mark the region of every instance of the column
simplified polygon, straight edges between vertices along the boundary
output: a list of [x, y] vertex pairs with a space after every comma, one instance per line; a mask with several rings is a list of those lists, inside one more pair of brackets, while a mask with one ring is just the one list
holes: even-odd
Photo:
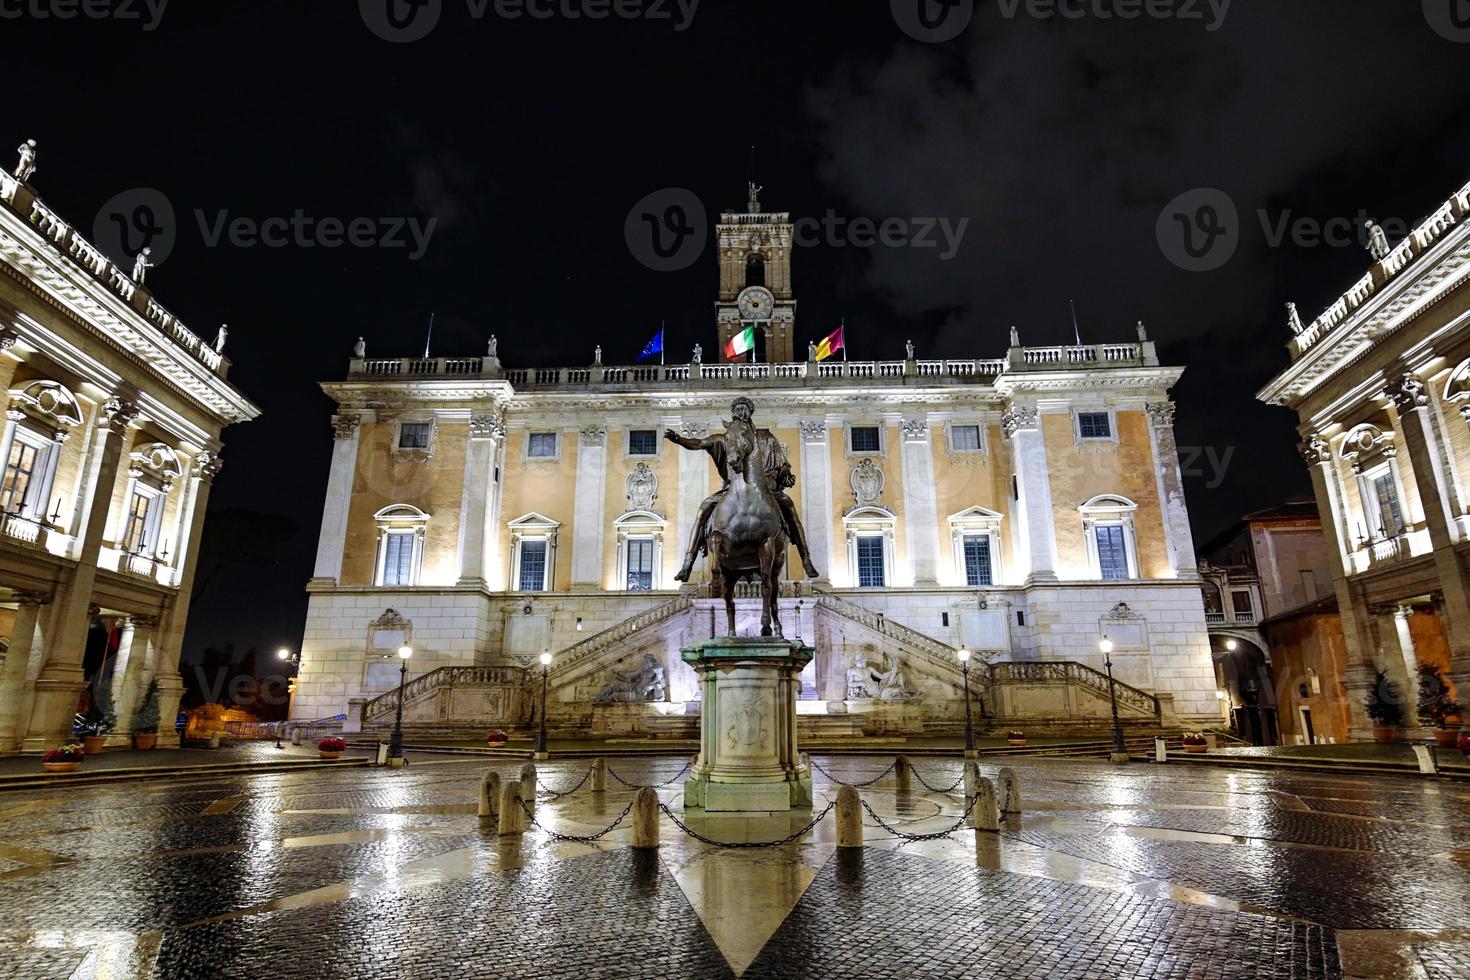
[[143, 657], [140, 650], [135, 651], [135, 629], [133, 621], [129, 616], [119, 617], [119, 642], [112, 673], [112, 693], [117, 709], [117, 733], [123, 735], [130, 733], [133, 714], [141, 691], [139, 684], [143, 667]]
[[33, 498], [33, 510], [30, 516], [42, 524], [48, 523], [52, 512], [51, 504], [57, 469], [63, 444], [70, 434], [64, 430], [56, 430], [53, 435], [53, 443], [47, 453], [42, 476]]
[[10, 645], [0, 672], [0, 755], [13, 754], [19, 751], [24, 732], [18, 730], [20, 720], [24, 717], [30, 700], [27, 680], [28, 666], [37, 648], [36, 642], [40, 617], [43, 607], [51, 602], [51, 596], [45, 593], [17, 591], [12, 596], [18, 604]]
[[1176, 575], [1195, 575], [1197, 564], [1189, 521], [1173, 424], [1176, 406], [1171, 402], [1146, 405], [1160, 504], [1168, 547], [1170, 569]]
[[[677, 564], [681, 566], [693, 533], [693, 528], [700, 506], [709, 494], [709, 477], [712, 467], [707, 453], [676, 450], [678, 454], [679, 476], [676, 516], [676, 532]], [[708, 437], [709, 427], [705, 421], [685, 420], [680, 423], [679, 430], [684, 437], [692, 439], [703, 439]], [[805, 457], [802, 456], [802, 466], [805, 473]]]
[[1003, 431], [1012, 448], [1016, 487], [1014, 535], [1025, 567], [1029, 568], [1029, 582], [1057, 582], [1055, 532], [1047, 463], [1039, 409], [1012, 404], [1002, 418]]
[[807, 537], [813, 560], [821, 574], [815, 584], [826, 587], [830, 584], [835, 557], [832, 548], [833, 501], [831, 456], [828, 424], [825, 419], [801, 421], [800, 472], [802, 505], [800, 514]]
[[914, 586], [937, 586], [939, 544], [936, 495], [929, 424], [926, 417], [902, 420], [900, 427], [902, 446], [902, 474], [907, 541]]
[[5, 414], [6, 419], [3, 429], [3, 435], [0, 435], [0, 474], [3, 474], [4, 470], [8, 465], [19, 421], [25, 418], [25, 413], [17, 409], [10, 409]]
[[313, 582], [335, 585], [340, 575], [354, 475], [356, 469], [360, 437], [360, 417], [356, 415], [335, 415], [332, 420], [334, 443], [318, 548], [313, 574]]
[[[181, 566], [180, 583], [171, 606], [166, 609], [157, 626], [156, 649], [152, 656], [154, 669], [150, 672], [145, 661], [144, 680], [158, 680], [160, 716], [159, 746], [176, 747], [178, 742], [173, 723], [184, 688], [178, 669], [191, 598], [192, 581], [196, 573], [200, 539], [212, 483], [223, 466], [217, 454], [201, 454], [188, 477], [193, 487], [194, 512], [190, 520], [190, 534], [186, 552], [187, 556]], [[142, 630], [146, 625], [140, 617], [133, 617], [138, 629]]]
[[1416, 737], [1427, 734], [1421, 727], [1417, 717], [1417, 706], [1419, 679], [1417, 655], [1409, 624], [1414, 609], [1408, 604], [1398, 604], [1393, 611], [1394, 629], [1401, 654], [1406, 679], [1403, 689], [1405, 714], [1403, 727], [1411, 736]]
[[496, 415], [487, 412], [472, 414], [470, 421], [460, 522], [459, 555], [460, 559], [459, 584], [488, 588], [488, 568], [497, 566], [487, 563], [493, 549], [489, 533], [495, 526], [489, 519], [500, 489], [494, 478], [494, 469], [499, 447], [504, 437], [504, 425]]
[[598, 424], [581, 428], [575, 478], [571, 578], [571, 587], [575, 590], [603, 590], [603, 564], [605, 493], [607, 458], [607, 428]]
[[1376, 648], [1372, 619], [1362, 598], [1354, 589], [1348, 577], [1353, 572], [1351, 554], [1346, 545], [1345, 511], [1332, 469], [1335, 465], [1329, 443], [1316, 434], [1309, 436], [1298, 448], [1308, 466], [1319, 511], [1328, 517], [1322, 527], [1330, 548], [1341, 557], [1334, 571], [1334, 585], [1343, 631], [1348, 664], [1341, 681], [1350, 717], [1349, 736], [1353, 741], [1372, 740], [1372, 723], [1366, 714], [1365, 701], [1377, 675], [1371, 655]]
[[1458, 531], [1455, 514], [1451, 511], [1447, 479], [1442, 467], [1438, 444], [1429, 415], [1429, 394], [1424, 383], [1412, 374], [1406, 374], [1387, 392], [1397, 407], [1414, 478], [1423, 507], [1433, 549], [1433, 556], [1443, 598], [1442, 611], [1451, 658], [1449, 673], [1457, 691], [1470, 691], [1470, 574], [1454, 549]]
[[89, 481], [84, 526], [78, 534], [77, 568], [57, 592], [52, 635], [45, 646], [42, 668], [34, 684], [34, 698], [25, 739], [26, 750], [43, 750], [69, 739], [80, 692], [86, 685], [81, 663], [92, 614], [92, 594], [105, 524], [111, 504], [127, 430], [141, 412], [135, 404], [115, 397], [103, 407], [104, 417], [96, 428], [93, 479]]

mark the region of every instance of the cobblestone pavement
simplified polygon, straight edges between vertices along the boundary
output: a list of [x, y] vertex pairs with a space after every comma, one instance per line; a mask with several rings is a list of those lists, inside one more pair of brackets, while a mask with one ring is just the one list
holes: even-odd
[[[600, 832], [623, 813], [635, 791], [613, 780], [603, 795], [586, 785], [564, 799], [542, 793], [525, 836], [499, 839], [476, 818], [477, 785], [489, 759], [420, 758], [406, 770], [349, 769], [214, 776], [0, 794], [0, 978], [529, 977], [895, 977], [1457, 977], [1470, 976], [1470, 785], [1410, 778], [1106, 764], [1060, 759], [1005, 760], [1021, 778], [1024, 812], [997, 835], [960, 830], [934, 841], [901, 840], [866, 817], [864, 849], [837, 851], [831, 815], [794, 842], [774, 848], [720, 849], [695, 841], [664, 816], [658, 852], [633, 851], [628, 819], [594, 844], [556, 839]], [[837, 785], [818, 773], [818, 810], [776, 815], [708, 815], [684, 810], [677, 778], [658, 794], [694, 831], [730, 843], [772, 841], [797, 831], [835, 795]], [[904, 834], [944, 831], [964, 809], [962, 795], [900, 790], [891, 775], [860, 791], [880, 818]], [[610, 759], [610, 768], [632, 783], [663, 783], [678, 775], [686, 757]], [[818, 757], [838, 781], [864, 782], [888, 767], [888, 758]], [[543, 763], [542, 790], [576, 786], [588, 761]], [[942, 789], [960, 776], [958, 760], [917, 759], [920, 774]], [[503, 779], [516, 778], [516, 763], [493, 761]]]

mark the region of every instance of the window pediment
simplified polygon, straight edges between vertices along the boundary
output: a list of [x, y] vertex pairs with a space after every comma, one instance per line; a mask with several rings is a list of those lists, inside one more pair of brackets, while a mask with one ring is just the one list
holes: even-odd
[[50, 381], [35, 381], [16, 393], [13, 397], [35, 413], [65, 426], [75, 426], [82, 422], [82, 414], [78, 401], [69, 389], [59, 383]]
[[138, 447], [132, 452], [130, 458], [134, 469], [146, 472], [165, 482], [170, 482], [180, 477], [182, 473], [182, 463], [176, 451], [162, 443], [152, 443]]
[[1137, 504], [1126, 497], [1112, 494], [1104, 494], [1092, 498], [1080, 506], [1079, 510], [1085, 514], [1095, 516], [1130, 513], [1137, 510]]
[[948, 523], [955, 525], [992, 526], [1000, 523], [1005, 518], [1002, 514], [976, 505], [949, 516]]
[[1357, 466], [1374, 457], [1385, 454], [1392, 454], [1395, 448], [1393, 442], [1393, 433], [1370, 423], [1363, 423], [1353, 428], [1343, 437], [1343, 441], [1339, 449], [1339, 457]]
[[430, 515], [415, 506], [407, 504], [394, 504], [382, 508], [374, 514], [374, 519], [383, 523], [413, 523], [417, 524], [426, 523], [430, 520]]
[[1449, 403], [1470, 400], [1470, 358], [1458, 365], [1447, 380], [1444, 392], [1444, 400]]

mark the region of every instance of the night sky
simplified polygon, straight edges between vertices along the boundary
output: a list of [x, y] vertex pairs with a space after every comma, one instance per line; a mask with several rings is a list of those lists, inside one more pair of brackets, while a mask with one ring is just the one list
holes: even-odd
[[[958, 249], [858, 245], [842, 238], [802, 248], [794, 259], [800, 346], [845, 319], [853, 359], [898, 358], [912, 336], [921, 357], [1002, 356], [1011, 323], [1029, 346], [1072, 342], [1075, 299], [1083, 342], [1130, 340], [1144, 319], [1167, 362], [1190, 368], [1176, 392], [1190, 506], [1198, 541], [1241, 515], [1311, 491], [1295, 447], [1294, 417], [1252, 395], [1287, 362], [1284, 302], [1294, 299], [1309, 321], [1367, 269], [1368, 254], [1351, 235], [1315, 244], [1303, 223], [1358, 218], [1415, 223], [1470, 178], [1470, 28], [1456, 26], [1457, 0], [1241, 0], [1157, 2], [1170, 19], [1098, 17], [1142, 5], [1110, 2], [1061, 4], [1084, 17], [1032, 16], [1054, 6], [1008, 0], [620, 1], [646, 16], [574, 19], [564, 13], [617, 9], [598, 0], [557, 0], [553, 18], [501, 17], [481, 0], [87, 1], [118, 16], [38, 19], [77, 8], [75, 0], [0, 0], [6, 45], [5, 149], [33, 137], [41, 149], [34, 183], [49, 204], [121, 262], [152, 232], [166, 256], [148, 282], [199, 335], [229, 323], [233, 381], [265, 410], [259, 421], [226, 430], [225, 467], [210, 509], [249, 508], [300, 526], [269, 567], [225, 567], [193, 611], [187, 656], [229, 640], [239, 649], [298, 645], [331, 445], [328, 401], [316, 385], [343, 375], [356, 337], [365, 335], [370, 356], [422, 353], [430, 312], [436, 355], [480, 354], [490, 332], [508, 366], [586, 364], [600, 342], [608, 363], [627, 363], [666, 320], [671, 363], [714, 348], [712, 256], [674, 273], [641, 265], [625, 240], [625, 218], [645, 195], [688, 189], [710, 213], [740, 207], [752, 168], [769, 208], [820, 218], [968, 221]], [[237, 218], [372, 219], [363, 241], [409, 219], [434, 230], [421, 257], [409, 246], [270, 247], [214, 233]], [[1166, 205], [1201, 187], [1221, 190], [1236, 214], [1184, 197], [1199, 235], [1220, 227], [1215, 249], [1186, 272]], [[899, 25], [915, 26], [918, 2], [950, 41], [920, 42]], [[419, 41], [389, 43], [389, 14]]]

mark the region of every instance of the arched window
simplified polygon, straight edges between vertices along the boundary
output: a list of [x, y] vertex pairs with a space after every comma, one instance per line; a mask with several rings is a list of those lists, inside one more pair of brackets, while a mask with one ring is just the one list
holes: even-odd
[[418, 584], [422, 565], [424, 540], [430, 515], [409, 504], [397, 504], [385, 507], [374, 514], [379, 536], [374, 583], [379, 586], [414, 586]]
[[1202, 586], [1205, 613], [1208, 616], [1213, 615], [1223, 617], [1223, 601], [1221, 591], [1217, 585], [1206, 580]]
[[747, 256], [746, 265], [746, 287], [766, 285], [765, 262], [763, 255], [758, 252], [752, 252]]
[[1086, 502], [1079, 508], [1082, 517], [1090, 566], [1093, 574], [1100, 580], [1127, 580], [1139, 577], [1134, 532], [1134, 514], [1138, 505], [1126, 498], [1115, 495], [1101, 495]]

